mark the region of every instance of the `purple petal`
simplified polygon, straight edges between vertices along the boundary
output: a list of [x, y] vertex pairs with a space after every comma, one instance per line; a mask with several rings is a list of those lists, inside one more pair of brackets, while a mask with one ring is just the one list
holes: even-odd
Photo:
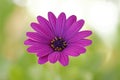
[[66, 39], [67, 40], [68, 40], [77, 33], [78, 33], [78, 32], [82, 27], [84, 23], [84, 19], [83, 21], [82, 19], [74, 23], [73, 24], [68, 30], [65, 34], [64, 36]]
[[58, 18], [56, 22], [56, 34], [57, 36], [61, 36], [63, 32], [63, 30], [65, 25], [66, 17], [65, 13], [61, 13], [58, 17]]
[[31, 39], [38, 42], [43, 43], [49, 43], [49, 40], [51, 39], [47, 39], [39, 35], [41, 34], [34, 32], [27, 32], [26, 35]]
[[48, 21], [44, 18], [42, 16], [38, 16], [37, 19], [39, 23], [39, 24], [41, 27], [43, 32], [50, 37], [54, 37], [54, 34], [52, 32], [51, 26], [50, 26]]
[[80, 32], [79, 32], [78, 36], [81, 38], [84, 38], [91, 35], [92, 33], [93, 32], [89, 30], [85, 30]]
[[34, 45], [39, 44], [39, 43], [30, 39], [28, 39], [24, 41], [24, 44], [27, 45]]
[[69, 64], [69, 60], [68, 56], [61, 53], [60, 56], [59, 61], [63, 66], [67, 66]]
[[59, 52], [55, 52], [53, 53], [48, 56], [48, 61], [49, 59], [50, 63], [56, 63], [56, 62], [60, 57], [60, 53]]
[[86, 30], [84, 31], [78, 32], [77, 34], [68, 41], [69, 42], [67, 43], [72, 42], [80, 41], [80, 40], [89, 36], [93, 33], [92, 32], [88, 30]]
[[48, 60], [48, 56], [43, 56], [45, 57], [39, 57], [38, 62], [39, 64], [43, 64], [47, 62]]
[[32, 22], [31, 25], [31, 26], [34, 30], [38, 32], [43, 33], [42, 30], [41, 26], [40, 25], [40, 24]]
[[39, 53], [41, 51], [49, 49], [48, 50], [50, 49], [49, 45], [41, 44], [37, 45], [33, 45], [28, 48], [27, 51], [31, 53]]
[[52, 32], [56, 33], [53, 31], [55, 31], [56, 21], [56, 17], [52, 12], [48, 12], [48, 18], [51, 26]]
[[81, 39], [83, 40], [80, 40], [80, 43], [84, 46], [88, 46], [92, 44], [92, 40], [85, 39]]
[[81, 40], [71, 43], [72, 47], [74, 45], [79, 45], [84, 47], [88, 46], [92, 44], [92, 40], [86, 39], [81, 39]]
[[38, 57], [42, 57], [52, 53], [54, 51], [50, 48], [44, 48], [39, 50], [41, 51], [38, 53], [37, 54]]
[[[41, 25], [33, 22], [32, 24], [31, 22], [31, 27], [36, 31], [42, 36], [44, 36], [49, 38], [48, 34], [46, 32]], [[46, 30], [47, 30], [47, 29], [46, 28]]]
[[79, 56], [81, 54], [86, 52], [86, 49], [77, 45], [74, 45], [74, 46], [66, 48], [64, 51], [64, 52], [66, 55], [75, 56]]
[[66, 21], [65, 27], [65, 31], [69, 29], [74, 22], [76, 22], [76, 18], [77, 19], [75, 15], [73, 15], [69, 17]]

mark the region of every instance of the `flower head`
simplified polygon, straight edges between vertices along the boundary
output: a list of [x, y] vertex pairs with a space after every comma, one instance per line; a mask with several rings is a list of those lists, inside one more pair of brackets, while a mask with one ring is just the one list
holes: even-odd
[[29, 45], [30, 46], [27, 50], [28, 52], [36, 54], [38, 58], [38, 62], [39, 64], [43, 64], [49, 61], [51, 63], [56, 63], [58, 61], [64, 66], [68, 65], [69, 63], [69, 56], [78, 56], [86, 52], [86, 48], [85, 47], [90, 45], [93, 42], [90, 40], [85, 38], [92, 34], [93, 33], [89, 30], [80, 31], [80, 30], [84, 24], [84, 20], [82, 19], [76, 21], [76, 16], [74, 15], [72, 15], [66, 19], [66, 17], [65, 13], [61, 12], [57, 19], [56, 17], [52, 12], [48, 12], [48, 20], [41, 16], [39, 16], [37, 17], [38, 23], [34, 22], [31, 23], [31, 27], [36, 31], [34, 32], [28, 32], [25, 34], [29, 37], [28, 38], [24, 43], [25, 45]]

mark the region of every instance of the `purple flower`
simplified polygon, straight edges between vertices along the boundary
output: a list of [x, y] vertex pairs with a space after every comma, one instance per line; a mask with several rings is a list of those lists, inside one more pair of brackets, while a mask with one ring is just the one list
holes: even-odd
[[52, 12], [48, 12], [48, 20], [41, 16], [39, 16], [37, 17], [38, 23], [33, 22], [31, 23], [31, 27], [36, 31], [34, 32], [28, 32], [25, 34], [29, 37], [28, 38], [24, 43], [25, 45], [29, 45], [30, 46], [27, 50], [28, 52], [36, 54], [38, 58], [38, 62], [39, 64], [43, 64], [49, 61], [51, 63], [56, 63], [58, 61], [64, 66], [68, 65], [69, 63], [69, 56], [73, 56], [75, 57], [80, 55], [81, 54], [85, 53], [86, 51], [85, 47], [90, 45], [93, 42], [90, 40], [85, 38], [91, 35], [93, 33], [89, 30], [78, 31], [82, 28], [83, 24], [84, 26], [84, 21], [85, 20], [81, 19], [77, 21], [76, 20], [76, 16], [74, 15], [72, 15], [66, 19], [66, 17], [65, 13], [62, 12], [56, 19], [56, 17]]

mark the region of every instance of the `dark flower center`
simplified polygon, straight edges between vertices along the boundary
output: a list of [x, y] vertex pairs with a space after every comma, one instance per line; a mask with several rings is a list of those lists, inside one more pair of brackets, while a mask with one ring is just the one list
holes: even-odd
[[62, 51], [65, 47], [66, 49], [67, 44], [65, 40], [64, 40], [60, 37], [55, 37], [52, 41], [51, 39], [51, 43], [50, 46], [54, 49], [52, 50], [58, 51]]

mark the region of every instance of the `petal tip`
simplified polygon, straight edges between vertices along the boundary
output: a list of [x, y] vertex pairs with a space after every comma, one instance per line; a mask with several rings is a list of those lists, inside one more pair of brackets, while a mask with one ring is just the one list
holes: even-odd
[[90, 46], [93, 42], [91, 39], [89, 44]]
[[37, 16], [37, 19], [41, 18], [39, 17], [41, 16]]
[[28, 40], [25, 40], [24, 43], [24, 45], [28, 45]]
[[36, 23], [32, 22], [30, 24], [31, 27], [35, 26]]
[[48, 57], [46, 56], [44, 57], [39, 57], [38, 62], [38, 64], [44, 64], [48, 62]]
[[70, 16], [76, 21], [77, 19], [78, 18], [74, 15]]
[[59, 60], [60, 64], [63, 66], [67, 66], [69, 63], [69, 59], [67, 55], [62, 55], [61, 53], [61, 56]]
[[53, 12], [49, 11], [48, 14], [49, 15], [53, 14]]
[[81, 53], [85, 53], [86, 52], [86, 48], [82, 47], [81, 48], [80, 54]]
[[67, 64], [62, 64], [62, 66], [66, 67], [67, 66], [69, 65]]
[[44, 17], [41, 16], [37, 16], [38, 23], [39, 22], [42, 20], [40, 19]]
[[26, 32], [26, 36], [29, 36], [29, 32]]
[[29, 48], [31, 47], [27, 48], [27, 51], [31, 53], [33, 53], [33, 51]]
[[91, 31], [89, 31], [90, 36], [92, 34], [94, 33]]
[[82, 19], [79, 21], [83, 24], [86, 22], [84, 21], [86, 20]]
[[60, 18], [61, 16], [64, 17], [66, 16], [64, 12], [61, 12], [59, 16]]
[[87, 30], [87, 33], [85, 34], [89, 34], [86, 36], [88, 36], [92, 35], [92, 31], [91, 30]]
[[31, 33], [33, 32], [26, 32], [26, 36], [28, 36], [28, 37], [32, 35]]

